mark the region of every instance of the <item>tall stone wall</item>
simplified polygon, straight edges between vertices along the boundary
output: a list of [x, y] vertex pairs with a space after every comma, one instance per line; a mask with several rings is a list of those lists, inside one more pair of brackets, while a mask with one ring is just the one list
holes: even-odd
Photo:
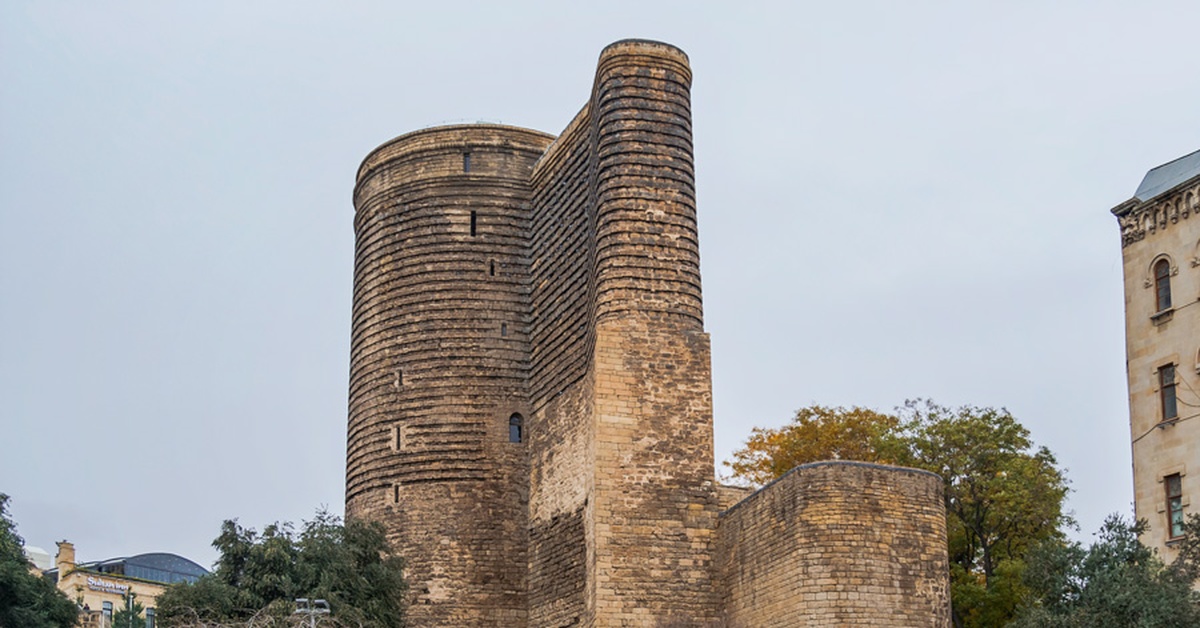
[[703, 329], [691, 132], [690, 95], [691, 72], [685, 55], [673, 47], [645, 42], [622, 42], [607, 48], [601, 55], [592, 102], [597, 130], [597, 251], [596, 344], [594, 352], [596, 410], [595, 515], [598, 534], [596, 559], [598, 626], [655, 626], [659, 621], [686, 620], [693, 626], [718, 617], [710, 559], [718, 505], [714, 480], [709, 339]]
[[417, 626], [474, 626], [523, 625], [527, 616], [526, 515], [528, 466], [525, 443], [509, 443], [509, 416], [528, 412], [529, 323], [528, 260], [532, 167], [553, 137], [537, 132], [495, 125], [466, 125], [417, 131], [397, 138], [373, 151], [360, 167], [355, 194], [356, 253], [347, 458], [347, 516], [380, 519], [408, 564], [411, 622]]
[[594, 330], [593, 315], [595, 230], [594, 173], [595, 158], [590, 125], [590, 108], [584, 108], [539, 161], [532, 176], [533, 196], [530, 280], [532, 360], [530, 376], [531, 421], [530, 426], [530, 626], [551, 627], [593, 624], [591, 569], [595, 535], [589, 500], [593, 485], [593, 382], [589, 360]]
[[722, 603], [727, 628], [796, 628], [809, 626], [946, 628], [950, 627], [948, 566], [945, 519], [941, 479], [930, 472], [856, 462], [822, 462], [800, 466], [724, 513], [720, 519], [718, 561], [723, 574]]
[[535, 168], [531, 284], [534, 359], [531, 374], [531, 626], [651, 626], [669, 616], [701, 621], [717, 618], [710, 553], [718, 506], [713, 481], [711, 395], [708, 337], [703, 331], [693, 177], [689, 92], [691, 76], [686, 56], [676, 48], [654, 42], [626, 41], [609, 46], [601, 55], [592, 97]]

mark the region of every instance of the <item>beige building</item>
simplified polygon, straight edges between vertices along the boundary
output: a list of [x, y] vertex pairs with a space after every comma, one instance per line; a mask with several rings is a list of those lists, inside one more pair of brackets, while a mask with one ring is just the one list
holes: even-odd
[[1126, 349], [1136, 516], [1149, 522], [1143, 541], [1168, 561], [1175, 557], [1175, 544], [1181, 535], [1184, 517], [1200, 508], [1200, 422], [1200, 389], [1200, 214], [1200, 150], [1148, 171], [1133, 198], [1111, 209], [1120, 223], [1123, 254], [1126, 321]]
[[81, 612], [79, 625], [89, 628], [109, 628], [113, 615], [134, 602], [142, 604], [147, 628], [154, 628], [156, 600], [170, 583], [193, 580], [208, 572], [194, 562], [174, 554], [164, 553], [151, 553], [80, 564], [76, 562], [74, 545], [66, 541], [58, 542], [58, 550], [53, 567], [43, 572], [45, 576], [54, 580], [58, 589], [79, 606]]

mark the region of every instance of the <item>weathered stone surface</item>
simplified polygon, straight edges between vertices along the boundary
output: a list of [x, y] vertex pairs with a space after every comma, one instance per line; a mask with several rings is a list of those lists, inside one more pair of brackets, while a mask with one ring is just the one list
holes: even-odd
[[524, 625], [528, 606], [526, 576], [528, 465], [525, 444], [508, 442], [509, 418], [514, 413], [528, 414], [527, 383], [529, 363], [527, 278], [532, 166], [553, 138], [535, 131], [492, 125], [467, 125], [422, 130], [396, 138], [372, 152], [360, 167], [355, 196], [356, 257], [347, 464], [347, 515], [383, 520], [408, 563], [413, 625]]
[[[714, 483], [709, 341], [703, 323], [692, 153], [688, 59], [679, 49], [658, 42], [622, 41], [602, 51], [591, 98], [559, 137], [499, 125], [464, 125], [415, 131], [372, 151], [360, 169], [355, 194], [357, 240], [347, 468], [347, 514], [381, 520], [409, 562], [411, 625], [537, 627], [718, 626], [729, 617], [746, 619], [744, 594], [724, 587], [728, 570], [760, 568], [731, 558], [742, 534], [759, 537], [765, 524], [758, 507], [742, 505], [719, 529], [718, 515], [745, 494]], [[889, 604], [913, 587], [945, 587], [945, 532], [910, 526], [893, 530], [906, 547], [942, 543], [940, 568], [902, 581], [866, 582]], [[894, 488], [892, 507], [942, 516], [940, 495], [909, 491], [904, 470], [894, 470], [893, 484], [875, 482], [879, 496]], [[807, 550], [834, 536], [800, 532], [768, 544], [788, 562], [770, 568], [798, 574]], [[781, 601], [769, 617], [822, 617], [823, 597], [789, 609]], [[523, 422], [523, 442], [509, 442], [509, 418], [517, 413]], [[812, 555], [855, 561], [841, 544]], [[925, 609], [931, 626], [948, 610], [932, 599]], [[772, 565], [774, 558], [749, 548], [737, 556]], [[863, 581], [821, 585], [822, 591], [855, 590]], [[782, 490], [783, 482], [746, 500], [753, 505]], [[840, 495], [858, 489], [835, 476], [832, 491]], [[873, 512], [859, 509], [856, 524], [872, 525]], [[916, 601], [895, 607], [915, 618]], [[717, 564], [718, 540], [726, 558]]]
[[723, 577], [722, 597], [725, 625], [731, 628], [829, 626], [950, 627], [945, 515], [940, 477], [924, 471], [853, 462], [824, 462], [800, 466], [720, 516], [718, 561]]

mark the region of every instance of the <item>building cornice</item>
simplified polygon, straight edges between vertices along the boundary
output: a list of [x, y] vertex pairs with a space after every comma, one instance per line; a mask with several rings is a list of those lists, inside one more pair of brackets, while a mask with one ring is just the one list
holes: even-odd
[[1114, 207], [1111, 211], [1117, 218], [1121, 227], [1122, 249], [1145, 238], [1149, 234], [1168, 229], [1173, 225], [1196, 214], [1200, 209], [1197, 204], [1200, 200], [1200, 176], [1196, 176], [1165, 192], [1145, 201], [1132, 198]]

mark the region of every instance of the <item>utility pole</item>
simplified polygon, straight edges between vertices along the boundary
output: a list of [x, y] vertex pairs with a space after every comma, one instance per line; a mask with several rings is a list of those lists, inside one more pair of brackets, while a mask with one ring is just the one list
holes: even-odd
[[330, 608], [326, 600], [322, 599], [295, 598], [296, 608], [292, 614], [308, 615], [309, 623], [310, 628], [315, 628], [317, 625], [317, 615], [330, 614]]

